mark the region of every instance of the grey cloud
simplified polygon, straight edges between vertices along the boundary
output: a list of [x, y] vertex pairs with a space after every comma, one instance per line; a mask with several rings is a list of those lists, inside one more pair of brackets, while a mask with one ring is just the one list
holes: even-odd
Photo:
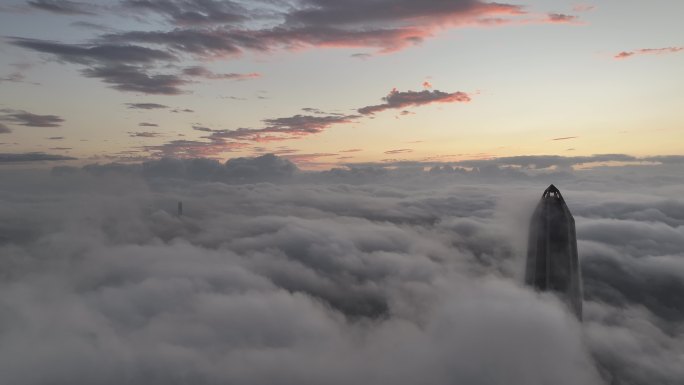
[[253, 30], [223, 29], [176, 29], [168, 31], [135, 31], [104, 35], [105, 41], [132, 42], [161, 45], [180, 53], [191, 53], [202, 58], [240, 54], [246, 50], [250, 51], [265, 52], [277, 49], [288, 49], [322, 47], [352, 47], [361, 48], [372, 47], [388, 52], [421, 42], [426, 35], [419, 31], [403, 28], [350, 30], [321, 26], [307, 26], [295, 28], [277, 26], [269, 29]]
[[[578, 160], [573, 157], [562, 158], [549, 163], [534, 162], [517, 165], [491, 159], [487, 161], [469, 161], [453, 162], [438, 160], [419, 160], [415, 161], [391, 159], [384, 162], [348, 162], [343, 165], [352, 169], [365, 168], [373, 168], [390, 170], [427, 170], [434, 168], [436, 173], [445, 170], [454, 175], [465, 175], [469, 178], [475, 178], [482, 182], [488, 179], [513, 182], [517, 179], [531, 181], [569, 181], [573, 183], [578, 177], [586, 174], [583, 185], [590, 189], [601, 189], [603, 173], [621, 188], [630, 189], [639, 183], [648, 183], [654, 185], [671, 183], [678, 178], [675, 164], [663, 164], [660, 168], [661, 173], [652, 174], [648, 170], [653, 170], [653, 166], [662, 164], [634, 157], [634, 160], [625, 160], [621, 157], [616, 157], [616, 161], [611, 161], [609, 157], [605, 158], [602, 156], [595, 159], [590, 158]], [[610, 166], [603, 166], [603, 162], [618, 164], [625, 161], [625, 165], [618, 168]], [[616, 177], [611, 170], [623, 170], [624, 174]], [[582, 168], [587, 168], [592, 171], [586, 171]], [[595, 176], [590, 179], [588, 175]]]
[[160, 145], [150, 146], [146, 146], [142, 148], [156, 158], [165, 157], [188, 158], [213, 157], [228, 152], [247, 147], [247, 143], [237, 142], [228, 142], [224, 139], [220, 137], [215, 137], [213, 133], [212, 135], [208, 137], [209, 141], [187, 140], [174, 140]]
[[287, 178], [291, 176], [298, 171], [297, 167], [291, 162], [286, 159], [280, 158], [271, 154], [269, 154], [253, 158], [237, 158], [229, 159], [225, 164], [226, 172], [230, 175], [234, 177], [246, 179], [257, 178], [266, 178], [270, 180], [276, 179]]
[[141, 10], [160, 14], [171, 20], [174, 24], [187, 25], [220, 24], [241, 22], [246, 20], [248, 11], [239, 3], [231, 1], [201, 0], [123, 0], [122, 5], [136, 12]]
[[564, 14], [554, 13], [549, 13], [547, 16], [549, 21], [553, 23], [570, 23], [575, 21], [579, 18], [577, 16]]
[[27, 1], [28, 5], [34, 8], [58, 14], [71, 15], [94, 15], [97, 7], [88, 3], [65, 0], [36, 0], [32, 1]]
[[[122, 91], [164, 94], [171, 95], [181, 93], [180, 87], [189, 81], [186, 77], [206, 77], [212, 79], [242, 79], [255, 77], [255, 74], [217, 74], [193, 70], [188, 73], [169, 73], [170, 64], [184, 58], [199, 60], [239, 55], [246, 51], [269, 52], [279, 49], [289, 50], [306, 48], [335, 47], [367, 49], [371, 48], [387, 53], [418, 44], [435, 35], [437, 29], [481, 21], [485, 18], [509, 19], [525, 15], [522, 6], [471, 0], [437, 1], [381, 0], [336, 2], [313, 0], [290, 2], [271, 1], [252, 3], [237, 1], [193, 0], [125, 0], [118, 3], [126, 16], [139, 17], [141, 12], [160, 16], [171, 24], [156, 30], [131, 30], [103, 34], [85, 44], [73, 44], [33, 39], [11, 38], [11, 44], [38, 52], [54, 55], [57, 60], [87, 66], [81, 73], [87, 77], [96, 77]], [[86, 10], [85, 3], [65, 0], [35, 0], [30, 5], [57, 12], [76, 13]], [[406, 93], [388, 96], [387, 105], [366, 107], [365, 113], [371, 113], [405, 103], [406, 107], [425, 103], [417, 100], [403, 102], [399, 99], [420, 96]], [[458, 93], [450, 97], [464, 100], [467, 96]], [[419, 94], [423, 97], [448, 97], [444, 95]], [[79, 26], [98, 27], [91, 24], [80, 23]], [[552, 17], [549, 22], [558, 21]]]
[[301, 110], [308, 113], [320, 115], [329, 115], [333, 116], [335, 115], [340, 116], [344, 116], [344, 114], [340, 113], [332, 113], [321, 110], [317, 108], [305, 107], [307, 108], [302, 108]]
[[373, 56], [372, 55], [367, 53], [354, 53], [356, 54], [352, 54], [351, 57], [359, 59], [363, 59], [364, 60], [369, 58]]
[[287, 22], [293, 24], [320, 25], [355, 25], [369, 23], [432, 20], [435, 21], [444, 20], [456, 22], [460, 18], [472, 17], [479, 14], [497, 13], [502, 14], [519, 14], [524, 12], [521, 6], [497, 3], [489, 3], [477, 0], [458, 0], [445, 2], [437, 0], [432, 0], [417, 2], [409, 0], [377, 0], [371, 1], [355, 0], [343, 2], [334, 2], [323, 0], [303, 0], [304, 7], [294, 10], [287, 15]]
[[333, 165], [337, 163], [330, 160], [328, 158], [340, 155], [336, 153], [303, 153], [295, 150], [287, 149], [276, 152], [278, 155], [295, 163], [302, 166], [312, 168], [310, 167], [315, 167], [319, 168], [325, 166]]
[[63, 61], [80, 64], [93, 65], [93, 64], [102, 65], [106, 63], [134, 63], [138, 64], [151, 63], [158, 60], [175, 60], [176, 57], [167, 52], [134, 45], [96, 44], [87, 45], [67, 44], [44, 40], [19, 38], [13, 38], [10, 43], [17, 46], [44, 53], [53, 54]]
[[629, 162], [638, 160], [636, 157], [623, 154], [598, 154], [590, 156], [568, 157], [558, 156], [552, 155], [503, 157], [486, 160], [471, 160], [458, 162], [459, 165], [474, 167], [481, 167], [489, 165], [505, 166], [519, 166], [531, 168], [548, 168], [554, 166], [561, 166], [566, 167], [589, 163], [616, 161], [614, 162]]
[[0, 124], [0, 134], [10, 133], [13, 131], [10, 128], [5, 125], [1, 123]]
[[336, 114], [327, 116], [321, 115], [314, 116], [304, 115], [296, 115], [288, 117], [263, 120], [266, 126], [262, 128], [239, 128], [234, 130], [214, 129], [196, 124], [192, 126], [193, 130], [209, 133], [203, 138], [208, 141], [197, 141], [175, 140], [159, 146], [147, 146], [147, 150], [164, 157], [175, 157], [188, 158], [212, 156], [237, 149], [248, 147], [250, 142], [267, 142], [294, 139], [302, 136], [316, 134], [333, 125], [340, 124], [352, 123], [357, 116], [351, 115], [340, 115]]
[[126, 103], [129, 109], [139, 109], [146, 110], [161, 109], [165, 109], [169, 107], [167, 106], [156, 103]]
[[25, 75], [21, 72], [14, 72], [4, 77], [0, 77], [0, 83], [4, 82], [21, 83], [25, 83]]
[[316, 108], [306, 107], [307, 108], [302, 108], [302, 111], [309, 113], [320, 114], [325, 114], [325, 112], [321, 110]]
[[258, 78], [261, 76], [259, 73], [215, 73], [211, 71], [204, 67], [198, 66], [188, 67], [183, 70], [183, 74], [193, 77], [201, 77], [206, 79], [219, 80], [244, 80]]
[[150, 161], [142, 163], [142, 175], [149, 177], [158, 177], [214, 181], [238, 182], [266, 180], [271, 181], [285, 180], [293, 176], [298, 170], [294, 164], [286, 159], [280, 158], [270, 154], [252, 158], [233, 158], [222, 164], [215, 160], [207, 159], [175, 159], [167, 158], [155, 161]]
[[684, 47], [679, 46], [677, 47], [653, 48], [640, 49], [633, 51], [623, 51], [619, 53], [614, 56], [615, 59], [626, 59], [636, 55], [660, 55], [665, 54], [676, 53], [684, 50]]
[[593, 219], [598, 218], [621, 220], [631, 220], [643, 222], [661, 222], [673, 228], [684, 226], [684, 204], [675, 200], [667, 201], [648, 200], [643, 202], [624, 202], [602, 201], [580, 207], [578, 211], [582, 216]]
[[583, 268], [589, 300], [601, 300], [618, 307], [642, 306], [661, 319], [656, 325], [669, 333], [678, 331], [674, 325], [684, 322], [684, 314], [681, 310], [684, 304], [681, 297], [667, 294], [684, 290], [684, 284], [681, 280], [682, 274], [682, 265], [681, 256], [674, 254], [664, 254], [653, 256], [634, 257], [628, 253], [620, 253], [611, 247], [607, 247], [599, 242], [585, 242], [584, 247], [586, 258]]
[[657, 162], [665, 164], [679, 164], [684, 163], [684, 155], [670, 155], [668, 156], [655, 156], [647, 157], [643, 158], [643, 160], [648, 161]]
[[[242, 80], [259, 77], [259, 74], [251, 73], [240, 74], [236, 73], [220, 74], [214, 73], [201, 66], [189, 67], [177, 74], [155, 67], [158, 63], [177, 61], [177, 56], [167, 51], [129, 44], [128, 40], [134, 40], [133, 35], [128, 37], [120, 44], [112, 44], [115, 35], [108, 35], [100, 39], [103, 43], [79, 44], [67, 44], [43, 40], [15, 38], [11, 39], [11, 44], [43, 53], [55, 55], [58, 60], [87, 66], [81, 70], [83, 76], [100, 79], [119, 91], [138, 92], [153, 94], [175, 95], [183, 93], [182, 86], [190, 82], [189, 78], [200, 77], [209, 79]], [[201, 38], [192, 38], [193, 34], [205, 34], [200, 31], [190, 31], [186, 44], [176, 37], [170, 37], [182, 52], [192, 51], [189, 45], [195, 40], [205, 46], [211, 43]], [[144, 34], [147, 38], [141, 42], [166, 43], [154, 37], [152, 32], [141, 33], [137, 32], [132, 34]], [[157, 35], [162, 37], [167, 35]]]
[[435, 103], [445, 103], [468, 102], [471, 100], [467, 94], [462, 92], [447, 93], [439, 90], [407, 91], [399, 91], [394, 88], [387, 96], [383, 98], [384, 104], [363, 107], [358, 109], [359, 114], [370, 115], [389, 109], [400, 109], [413, 106], [417, 106]]
[[55, 55], [59, 60], [87, 66], [81, 72], [85, 77], [98, 78], [120, 91], [140, 92], [150, 94], [162, 94], [173, 95], [183, 93], [179, 87], [187, 83], [182, 77], [172, 74], [156, 73], [148, 67], [158, 61], [175, 61], [177, 57], [167, 52], [145, 47], [126, 44], [96, 44], [84, 45], [66, 44], [42, 40], [13, 38], [11, 44], [39, 52]]
[[59, 127], [66, 120], [56, 115], [40, 115], [20, 110], [6, 109], [0, 109], [0, 119], [18, 125], [30, 127]]
[[16, 163], [35, 162], [52, 161], [73, 160], [77, 158], [65, 156], [52, 154], [48, 154], [40, 152], [29, 152], [27, 153], [0, 153], [0, 163]]
[[122, 91], [129, 91], [150, 94], [175, 95], [184, 93], [180, 86], [187, 84], [188, 81], [176, 75], [170, 74], [151, 74], [135, 66], [120, 65], [114, 66], [96, 67], [84, 69], [82, 72], [86, 77], [99, 78], [104, 82], [112, 85], [113, 88]]
[[52, 170], [52, 174], [60, 175], [77, 174], [81, 170], [91, 175], [98, 176], [96, 177], [106, 176], [110, 177], [114, 175], [118, 176], [121, 175], [139, 175], [142, 167], [138, 164], [132, 164], [110, 163], [108, 164], [88, 164], [80, 169], [61, 166], [62, 167], [56, 167]]
[[146, 132], [130, 132], [128, 133], [130, 137], [131, 137], [152, 138], [160, 136], [160, 134], [156, 132], [150, 132], [144, 131]]
[[[268, 51], [276, 48], [337, 47], [376, 48], [383, 52], [389, 52], [420, 43], [423, 39], [432, 36], [437, 25], [456, 25], [490, 16], [505, 17], [515, 17], [525, 14], [520, 6], [500, 3], [490, 3], [477, 0], [449, 1], [423, 1], [419, 3], [407, 0], [351, 1], [333, 3], [328, 1], [272, 2], [248, 9], [239, 4], [230, 1], [218, 2], [208, 0], [198, 1], [178, 1], [130, 0], [123, 3], [130, 8], [144, 9], [168, 18], [175, 24], [184, 27], [163, 31], [133, 31], [107, 35], [102, 38], [108, 41], [133, 42], [162, 45], [180, 52], [190, 52], [199, 56], [221, 56], [238, 54], [245, 50]], [[248, 29], [233, 24], [251, 18], [263, 24], [260, 28]]]
[[100, 31], [101, 32], [112, 32], [113, 30], [112, 28], [107, 26], [100, 23], [95, 23], [83, 21], [77, 21], [70, 24], [71, 26], [84, 29]]
[[398, 149], [390, 150], [383, 152], [386, 154], [396, 154], [409, 153], [413, 151], [412, 149], [408, 149], [404, 148], [405, 149]]
[[294, 116], [281, 118], [269, 119], [264, 120], [264, 123], [269, 126], [268, 130], [275, 132], [288, 132], [298, 134], [318, 132], [334, 124], [350, 123], [359, 116], [349, 115], [333, 115], [321, 116], [295, 115]]
[[684, 228], [676, 227], [657, 222], [645, 224], [641, 221], [625, 219], [621, 220], [610, 219], [602, 221], [594, 219], [578, 229], [584, 239], [608, 243], [613, 245], [620, 250], [624, 250], [632, 255], [641, 256], [653, 255], [659, 251], [668, 254], [675, 254], [684, 247]]
[[108, 41], [132, 42], [162, 45], [179, 52], [184, 52], [202, 56], [238, 54], [242, 52], [241, 45], [245, 44], [251, 47], [257, 48], [260, 43], [254, 39], [249, 39], [231, 31], [217, 30], [185, 29], [175, 29], [170, 31], [132, 31], [106, 35], [102, 37]]

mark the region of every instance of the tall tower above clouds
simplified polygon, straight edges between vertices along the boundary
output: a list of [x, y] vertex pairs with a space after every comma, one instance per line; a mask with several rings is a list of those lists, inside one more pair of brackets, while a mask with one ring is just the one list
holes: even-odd
[[554, 292], [565, 302], [581, 321], [582, 317], [582, 281], [577, 249], [575, 222], [560, 192], [554, 185], [550, 185], [544, 192], [541, 199], [532, 216], [530, 225], [525, 280], [526, 284], [538, 290]]

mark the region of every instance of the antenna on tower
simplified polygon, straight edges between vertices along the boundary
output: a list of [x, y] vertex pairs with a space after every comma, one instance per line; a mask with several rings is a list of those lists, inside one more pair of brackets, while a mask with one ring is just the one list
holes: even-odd
[[178, 203], [177, 210], [177, 214], [179, 217], [183, 215], [183, 205], [182, 201], [179, 201]]

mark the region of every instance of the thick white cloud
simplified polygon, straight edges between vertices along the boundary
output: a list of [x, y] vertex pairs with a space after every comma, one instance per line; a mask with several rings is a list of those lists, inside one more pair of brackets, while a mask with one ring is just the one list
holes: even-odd
[[[139, 167], [103, 166], [53, 172], [5, 171], [0, 179], [0, 373], [0, 383], [17, 384], [186, 384], [351, 384], [550, 384], [675, 384], [682, 379], [684, 305], [679, 294], [684, 288], [682, 187], [675, 182], [654, 187], [629, 184], [635, 180], [669, 179], [674, 171], [663, 166], [588, 171], [511, 179], [507, 173], [429, 173], [416, 170], [360, 169], [303, 174], [280, 159], [239, 160], [225, 166], [207, 161], [171, 161]], [[553, 296], [537, 294], [521, 285], [528, 220], [542, 190], [556, 178], [576, 219], [585, 285], [585, 323], [579, 324]], [[184, 216], [175, 216], [176, 202], [184, 202]], [[630, 182], [618, 174], [630, 169]]]

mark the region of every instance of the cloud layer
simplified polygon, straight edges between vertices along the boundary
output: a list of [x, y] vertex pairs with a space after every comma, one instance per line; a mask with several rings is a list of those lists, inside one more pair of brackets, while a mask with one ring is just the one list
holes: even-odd
[[[682, 377], [684, 309], [678, 296], [683, 284], [684, 210], [680, 167], [667, 165], [588, 170], [508, 179], [484, 170], [429, 172], [405, 166], [391, 169], [361, 167], [306, 174], [281, 157], [236, 158], [224, 164], [209, 159], [168, 159], [136, 165], [93, 165], [80, 169], [60, 167], [50, 173], [5, 170], [0, 181], [0, 267], [0, 325], [0, 382], [22, 385], [39, 383], [254, 384], [413, 384], [476, 383], [499, 384], [676, 384]], [[585, 287], [585, 323], [579, 324], [554, 297], [532, 292], [521, 285], [528, 219], [542, 191], [551, 181], [559, 186], [576, 218]], [[177, 201], [183, 201], [184, 216], [176, 216]]]

